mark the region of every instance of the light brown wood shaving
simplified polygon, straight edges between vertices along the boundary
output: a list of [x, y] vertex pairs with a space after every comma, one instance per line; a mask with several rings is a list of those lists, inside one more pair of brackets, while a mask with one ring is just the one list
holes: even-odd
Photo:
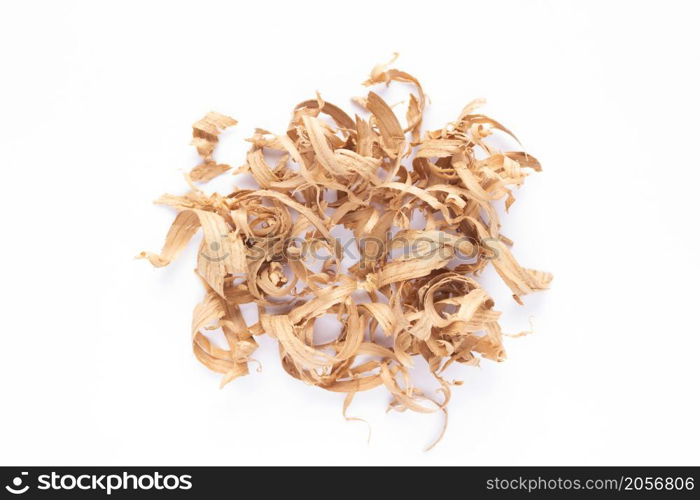
[[[511, 188], [522, 184], [529, 172], [542, 170], [536, 159], [522, 151], [499, 152], [488, 140], [494, 134], [515, 135], [498, 122], [474, 111], [484, 102], [477, 100], [466, 105], [455, 121], [438, 130], [420, 132], [427, 100], [419, 81], [409, 73], [389, 68], [393, 61], [374, 67], [365, 86], [400, 82], [411, 87], [404, 125], [384, 99], [374, 92], [358, 100], [369, 114], [364, 118], [352, 116], [318, 96], [295, 106], [287, 130], [279, 135], [257, 128], [244, 164], [236, 173], [249, 173], [261, 188], [257, 190], [233, 188], [231, 193], [207, 195], [194, 186], [230, 169], [212, 158], [221, 131], [237, 123], [233, 118], [211, 112], [193, 125], [193, 142], [202, 160], [188, 176], [192, 190], [184, 196], [165, 195], [157, 202], [174, 207], [178, 212], [159, 254], [140, 253], [158, 268], [174, 260], [201, 227], [203, 234], [196, 267], [205, 289], [205, 299], [195, 307], [192, 323], [192, 344], [196, 358], [213, 371], [223, 374], [222, 385], [248, 373], [248, 365], [257, 346], [256, 336], [266, 334], [278, 340], [282, 366], [293, 378], [335, 392], [346, 393], [343, 416], [356, 393], [383, 386], [392, 394], [391, 409], [446, 413], [452, 384], [441, 375], [451, 363], [478, 364], [480, 358], [503, 362], [506, 354], [494, 302], [475, 278], [491, 263], [520, 304], [522, 296], [548, 287], [552, 275], [520, 266], [509, 248], [512, 242], [499, 233], [500, 225], [493, 203], [503, 199], [507, 210], [515, 200]], [[410, 382], [415, 356], [423, 357], [439, 385], [440, 398], [424, 394]], [[325, 314], [335, 316], [343, 328], [334, 341], [321, 343], [314, 340], [314, 323]], [[342, 248], [330, 231], [338, 225], [351, 231], [360, 249], [354, 264], [347, 268]], [[247, 324], [240, 309], [244, 303], [257, 306], [258, 322]], [[327, 257], [315, 268], [305, 249], [324, 250]], [[218, 331], [229, 349], [218, 348], [209, 338]], [[269, 164], [265, 153], [278, 155], [276, 164]], [[408, 255], [393, 252], [408, 248], [416, 251]]]

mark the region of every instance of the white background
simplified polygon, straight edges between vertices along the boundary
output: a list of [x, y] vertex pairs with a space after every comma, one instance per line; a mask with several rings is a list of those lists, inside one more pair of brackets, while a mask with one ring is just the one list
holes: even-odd
[[[0, 10], [0, 156], [2, 163], [2, 324], [0, 346], [0, 464], [14, 464], [530, 464], [700, 464], [698, 385], [700, 246], [697, 228], [699, 100], [697, 7], [692, 2], [444, 2], [422, 2], [62, 2], [5, 2]], [[341, 416], [342, 396], [304, 385], [283, 374], [274, 342], [263, 337], [257, 355], [264, 369], [218, 390], [219, 377], [195, 362], [189, 343], [190, 312], [202, 293], [193, 272], [195, 245], [170, 268], [156, 269], [132, 257], [142, 249], [159, 250], [173, 213], [150, 202], [164, 192], [184, 193], [183, 173], [196, 163], [189, 126], [210, 109], [230, 114], [241, 123], [223, 136], [218, 160], [240, 166], [254, 126], [283, 132], [293, 105], [319, 90], [326, 99], [355, 112], [348, 99], [365, 91], [360, 85], [374, 64], [388, 59], [394, 50], [402, 54], [396, 65], [418, 76], [432, 100], [427, 124], [435, 128], [456, 117], [464, 104], [476, 97], [489, 98], [483, 111], [510, 127], [545, 169], [529, 178], [504, 222], [504, 233], [516, 241], [515, 254], [524, 265], [554, 272], [552, 290], [526, 299], [525, 308], [515, 305], [492, 272], [483, 276], [509, 331], [525, 330], [532, 315], [536, 334], [507, 341], [508, 361], [450, 371], [466, 383], [454, 391], [446, 437], [431, 453], [421, 451], [439, 432], [441, 415], [384, 413], [389, 396], [382, 389], [358, 396], [350, 412], [371, 421], [374, 436], [368, 446], [363, 423], [346, 423]], [[226, 175], [211, 186], [228, 190], [233, 179]]]

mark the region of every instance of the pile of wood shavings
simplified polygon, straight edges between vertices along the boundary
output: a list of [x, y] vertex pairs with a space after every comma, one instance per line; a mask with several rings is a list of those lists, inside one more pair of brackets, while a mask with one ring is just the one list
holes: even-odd
[[[505, 358], [502, 333], [493, 301], [474, 278], [490, 263], [521, 304], [520, 296], [549, 287], [551, 274], [521, 267], [508, 248], [513, 243], [499, 232], [500, 224], [492, 203], [505, 198], [506, 211], [515, 201], [510, 187], [522, 185], [529, 170], [541, 171], [539, 161], [524, 152], [499, 152], [488, 140], [494, 134], [514, 135], [497, 121], [474, 111], [483, 101], [470, 102], [453, 122], [439, 130], [420, 132], [427, 99], [416, 77], [390, 67], [395, 60], [374, 67], [365, 86], [401, 82], [411, 88], [404, 126], [381, 96], [373, 92], [355, 100], [368, 118], [353, 117], [320, 97], [297, 104], [285, 135], [256, 129], [245, 164], [234, 173], [249, 173], [259, 185], [259, 190], [235, 189], [229, 195], [207, 195], [195, 186], [231, 169], [212, 157], [220, 132], [237, 121], [212, 112], [193, 125], [193, 141], [203, 161], [187, 175], [191, 191], [183, 196], [165, 195], [156, 202], [179, 210], [160, 254], [141, 252], [157, 268], [171, 263], [201, 227], [203, 236], [195, 268], [205, 288], [205, 299], [195, 307], [192, 324], [192, 344], [196, 358], [210, 369], [223, 374], [222, 386], [247, 373], [258, 335], [267, 334], [278, 340], [282, 366], [292, 377], [330, 391], [345, 393], [344, 415], [355, 393], [383, 386], [392, 394], [391, 409], [446, 413], [452, 384], [440, 374], [453, 362], [476, 365], [481, 357], [500, 362]], [[440, 386], [440, 397], [428, 396], [412, 385], [409, 375], [414, 356], [422, 356]], [[335, 341], [314, 342], [314, 323], [323, 315], [334, 315], [343, 327]], [[358, 254], [352, 267], [343, 262], [343, 248], [330, 232], [339, 225], [353, 233]], [[259, 322], [249, 326], [244, 319], [240, 305], [256, 304]], [[230, 349], [219, 348], [209, 338], [218, 331]], [[272, 166], [265, 155], [279, 157]], [[327, 256], [317, 265], [319, 251]]]

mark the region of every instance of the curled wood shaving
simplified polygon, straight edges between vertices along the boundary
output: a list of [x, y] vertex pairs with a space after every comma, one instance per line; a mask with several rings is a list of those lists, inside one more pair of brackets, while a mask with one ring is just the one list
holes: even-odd
[[[201, 227], [203, 235], [195, 268], [205, 288], [205, 299], [195, 307], [192, 323], [192, 344], [196, 358], [210, 369], [223, 374], [222, 385], [248, 373], [248, 364], [257, 346], [256, 336], [267, 334], [278, 341], [282, 365], [292, 377], [327, 390], [346, 394], [342, 413], [348, 420], [362, 420], [345, 414], [356, 393], [384, 386], [393, 397], [389, 409], [447, 413], [451, 385], [440, 374], [454, 362], [475, 366], [481, 358], [497, 361], [505, 360], [503, 338], [493, 300], [475, 278], [491, 263], [520, 304], [524, 295], [549, 287], [552, 275], [520, 266], [509, 248], [512, 242], [502, 234], [494, 203], [503, 200], [507, 210], [515, 200], [511, 187], [520, 186], [531, 171], [542, 171], [537, 159], [522, 151], [499, 151], [488, 141], [491, 135], [500, 133], [516, 137], [500, 123], [475, 111], [484, 101], [472, 101], [445, 128], [420, 133], [427, 100], [419, 81], [409, 73], [389, 68], [395, 59], [374, 68], [365, 84], [370, 86], [398, 81], [412, 86], [404, 125], [387, 102], [374, 92], [359, 100], [369, 115], [352, 117], [319, 96], [294, 106], [290, 124], [281, 136], [256, 128], [244, 165], [236, 173], [249, 173], [261, 189], [206, 195], [190, 182], [208, 180], [230, 169], [212, 160], [219, 133], [237, 121], [217, 113], [209, 113], [193, 125], [193, 143], [203, 160], [188, 176], [192, 190], [184, 196], [164, 195], [158, 202], [179, 210], [159, 254], [143, 252], [139, 255], [159, 268], [172, 262]], [[410, 374], [416, 355], [424, 358], [443, 398], [425, 394], [412, 384]], [[329, 314], [343, 325], [335, 340], [320, 342], [315, 337], [316, 320]], [[344, 260], [343, 246], [331, 233], [338, 225], [352, 232], [358, 252], [352, 265]], [[257, 323], [247, 324], [240, 309], [243, 304], [253, 304], [258, 312]], [[211, 339], [218, 331], [229, 347], [219, 348]], [[275, 153], [279, 159], [272, 165], [264, 154]]]
[[194, 167], [190, 173], [191, 180], [197, 182], [206, 182], [223, 173], [231, 169], [231, 167], [225, 164], [219, 164], [213, 159], [212, 155], [218, 141], [218, 136], [224, 129], [237, 124], [236, 120], [220, 113], [210, 112], [193, 125], [193, 138], [192, 143], [196, 148], [202, 159], [201, 163]]

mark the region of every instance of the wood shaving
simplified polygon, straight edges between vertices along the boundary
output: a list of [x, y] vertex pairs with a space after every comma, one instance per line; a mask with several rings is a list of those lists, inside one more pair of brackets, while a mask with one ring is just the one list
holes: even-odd
[[[481, 358], [504, 361], [503, 335], [493, 300], [475, 279], [490, 263], [521, 305], [521, 296], [548, 288], [553, 275], [520, 266], [509, 248], [513, 243], [502, 234], [494, 203], [503, 199], [507, 210], [515, 200], [511, 187], [520, 186], [531, 171], [542, 171], [536, 159], [523, 151], [498, 151], [488, 139], [495, 134], [515, 135], [497, 121], [474, 112], [484, 101], [476, 99], [463, 108], [455, 121], [438, 130], [420, 132], [427, 99], [417, 78], [389, 67], [397, 58], [374, 67], [365, 86], [400, 82], [411, 87], [403, 126], [390, 105], [374, 91], [356, 100], [368, 114], [354, 117], [318, 96], [294, 107], [288, 129], [280, 135], [256, 128], [244, 165], [234, 173], [249, 173], [259, 186], [258, 190], [233, 188], [231, 193], [207, 195], [192, 183], [205, 182], [231, 169], [212, 158], [220, 132], [237, 121], [212, 111], [193, 125], [193, 144], [203, 160], [187, 176], [192, 190], [183, 196], [165, 195], [157, 201], [178, 210], [160, 254], [141, 252], [156, 268], [171, 263], [201, 228], [203, 233], [196, 269], [205, 289], [204, 300], [195, 307], [192, 322], [192, 346], [198, 361], [223, 376], [221, 386], [247, 373], [258, 335], [267, 334], [278, 341], [282, 366], [292, 377], [330, 391], [346, 393], [342, 414], [349, 420], [362, 420], [345, 414], [356, 393], [384, 386], [392, 396], [389, 409], [447, 413], [451, 386], [461, 382], [445, 380], [442, 372], [454, 362], [476, 366]], [[424, 394], [410, 382], [416, 356], [422, 357], [439, 386], [440, 397]], [[316, 321], [329, 314], [343, 326], [333, 341], [319, 342], [314, 331]], [[353, 233], [357, 254], [349, 268], [342, 245], [331, 232], [339, 226]], [[240, 309], [246, 303], [257, 307], [257, 322], [248, 325]], [[220, 348], [210, 339], [218, 332], [229, 348]], [[319, 262], [308, 255], [315, 252], [327, 256]], [[269, 164], [269, 155], [277, 154], [277, 164]]]

